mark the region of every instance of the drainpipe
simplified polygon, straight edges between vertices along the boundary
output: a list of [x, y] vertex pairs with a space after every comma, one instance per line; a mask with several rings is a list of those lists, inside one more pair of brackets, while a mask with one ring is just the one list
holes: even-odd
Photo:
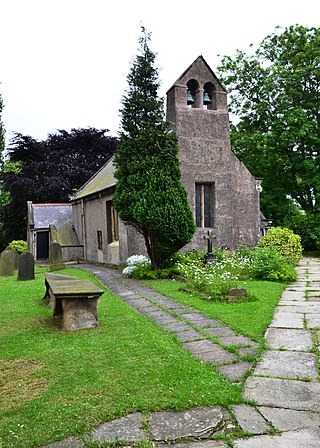
[[82, 237], [84, 249], [84, 256], [85, 262], [87, 259], [87, 251], [86, 246], [87, 248], [86, 237], [86, 224], [85, 215], [84, 204], [84, 200], [85, 199], [81, 198], [81, 209], [82, 233]]

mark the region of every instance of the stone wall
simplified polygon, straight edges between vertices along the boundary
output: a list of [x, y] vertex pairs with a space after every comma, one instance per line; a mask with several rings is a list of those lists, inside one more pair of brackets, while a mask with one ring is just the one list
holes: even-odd
[[[178, 136], [180, 148], [179, 157], [181, 162], [182, 180], [187, 189], [191, 206], [195, 214], [195, 183], [210, 183], [213, 187], [213, 214], [212, 225], [216, 238], [214, 245], [218, 247], [225, 246], [233, 248], [241, 244], [254, 245], [258, 242], [260, 217], [259, 206], [259, 194], [256, 180], [246, 168], [231, 151], [229, 119], [227, 108], [227, 97], [226, 92], [214, 74], [200, 56], [178, 80], [167, 93], [167, 117]], [[210, 228], [198, 228], [192, 242], [186, 248], [205, 248], [203, 237]], [[210, 87], [212, 104], [206, 108], [201, 101], [206, 85]], [[194, 90], [195, 104], [191, 106], [187, 105], [187, 90], [191, 86], [197, 86]]]

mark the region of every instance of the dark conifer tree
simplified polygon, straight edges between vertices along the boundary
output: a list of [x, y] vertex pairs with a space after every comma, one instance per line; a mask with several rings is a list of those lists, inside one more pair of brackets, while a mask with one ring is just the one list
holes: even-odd
[[140, 45], [139, 53], [134, 60], [130, 71], [127, 77], [128, 83], [128, 88], [122, 100], [120, 142], [116, 152], [115, 160], [117, 185], [113, 202], [121, 219], [128, 224], [133, 225], [143, 236], [153, 269], [163, 268], [168, 262], [171, 256], [191, 240], [195, 230], [194, 218], [188, 200], [186, 190], [181, 181], [180, 164], [177, 155], [179, 150], [177, 137], [164, 118], [164, 101], [158, 97], [159, 82], [158, 77], [158, 70], [154, 67], [155, 55], [149, 47], [150, 36], [142, 26], [142, 36], [139, 41]]

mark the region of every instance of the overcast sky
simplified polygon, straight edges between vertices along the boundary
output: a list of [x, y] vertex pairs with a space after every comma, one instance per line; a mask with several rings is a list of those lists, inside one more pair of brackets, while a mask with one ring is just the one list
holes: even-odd
[[237, 49], [248, 51], [251, 43], [256, 46], [278, 26], [285, 27], [297, 24], [309, 27], [320, 27], [320, 2], [316, 0], [297, 1], [293, 0], [231, 0], [227, 1], [207, 0], [182, 1], [173, 0], [0, 0], [0, 40], [1, 44], [0, 61], [0, 92], [5, 106], [2, 117], [8, 142], [15, 131], [40, 139], [46, 139], [47, 135], [61, 129], [92, 127], [111, 130], [109, 135], [117, 136], [120, 122], [119, 111], [120, 101], [127, 85], [126, 77], [130, 68], [130, 63], [137, 53], [141, 23], [152, 33], [150, 47], [157, 54], [156, 65], [160, 70], [161, 89], [159, 94], [163, 96], [184, 70], [201, 54], [214, 71], [219, 64], [220, 55], [234, 55]]

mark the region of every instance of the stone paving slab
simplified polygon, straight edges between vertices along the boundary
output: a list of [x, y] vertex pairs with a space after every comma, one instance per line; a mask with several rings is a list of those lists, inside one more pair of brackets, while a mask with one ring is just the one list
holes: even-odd
[[259, 405], [284, 408], [298, 410], [305, 410], [309, 411], [320, 412], [320, 382], [309, 382], [288, 380], [273, 378], [265, 378], [250, 376], [245, 383], [244, 398], [249, 400], [253, 400]]
[[176, 335], [180, 341], [187, 342], [198, 340], [201, 339], [206, 339], [204, 335], [201, 333], [193, 329], [187, 331], [177, 332]]
[[185, 307], [181, 305], [180, 306], [172, 310], [172, 312], [177, 314], [179, 315], [193, 312], [193, 309], [189, 307]]
[[279, 308], [280, 311], [288, 313], [292, 313], [303, 314], [307, 313], [312, 314], [319, 314], [320, 312], [320, 307], [318, 303], [314, 302], [306, 302], [305, 304], [301, 305], [296, 304], [292, 305], [286, 305], [282, 304]]
[[165, 312], [161, 315], [150, 314], [150, 317], [156, 322], [160, 324], [171, 323], [176, 322], [180, 322], [177, 318], [168, 313]]
[[182, 345], [184, 349], [189, 350], [192, 354], [196, 354], [206, 352], [210, 352], [215, 350], [216, 348], [220, 348], [218, 345], [207, 339], [203, 339], [205, 340], [199, 341], [187, 342]]
[[239, 355], [242, 356], [248, 355], [251, 356], [255, 356], [257, 355], [259, 351], [259, 347], [254, 347], [255, 346], [251, 347], [243, 347], [239, 349]]
[[221, 326], [222, 324], [218, 321], [213, 320], [202, 314], [198, 313], [188, 313], [184, 314], [181, 314], [181, 317], [199, 327], [208, 327], [213, 324], [217, 324], [217, 326]]
[[[245, 336], [241, 335], [238, 335], [234, 336], [217, 336], [217, 338], [221, 344], [226, 345], [234, 345], [241, 346], [254, 345], [253, 341], [249, 338]], [[255, 344], [256, 347], [259, 344]]]
[[208, 440], [200, 442], [179, 443], [169, 444], [158, 443], [156, 448], [228, 448], [228, 445], [222, 441]]
[[[292, 301], [285, 299], [281, 299], [279, 302], [279, 308], [283, 306], [291, 306], [293, 307], [298, 306], [302, 306], [310, 304], [309, 301], [305, 300], [298, 300]], [[296, 308], [292, 308], [293, 310]]]
[[312, 296], [312, 295], [308, 297], [308, 301], [311, 302], [320, 302], [320, 296]]
[[235, 362], [239, 360], [238, 356], [224, 349], [217, 345], [214, 351], [197, 353], [196, 355], [202, 362], [207, 363], [211, 363], [215, 365], [216, 366], [218, 366]]
[[135, 442], [147, 439], [147, 434], [143, 427], [143, 417], [141, 413], [133, 413], [119, 419], [107, 423], [100, 426], [95, 430], [93, 431], [91, 436], [93, 441], [98, 442], [102, 442], [111, 443], [120, 440], [123, 442]]
[[163, 311], [158, 308], [158, 307], [150, 305], [150, 306], [139, 309], [139, 312], [144, 315], [152, 316], [154, 313], [158, 313], [159, 311]]
[[254, 373], [257, 375], [269, 376], [281, 378], [301, 379], [302, 380], [311, 379], [316, 379], [318, 375], [317, 370], [317, 358], [315, 354], [295, 351], [281, 351], [269, 350], [265, 352], [263, 357], [256, 367]]
[[299, 430], [286, 432], [278, 436], [270, 436], [266, 435], [260, 436], [256, 436], [246, 440], [238, 440], [233, 443], [234, 448], [319, 448], [320, 432], [320, 428], [310, 428]]
[[305, 316], [307, 321], [307, 327], [311, 329], [320, 328], [320, 315], [309, 314], [305, 314], [307, 315]]
[[270, 325], [270, 327], [286, 328], [299, 328], [303, 329], [304, 327], [304, 318], [303, 314], [287, 313], [279, 311], [276, 311], [276, 312], [272, 321]]
[[247, 372], [251, 369], [253, 364], [251, 362], [247, 362], [243, 361], [244, 362], [238, 362], [233, 364], [223, 365], [218, 367], [218, 371], [224, 375], [229, 381], [234, 382], [238, 382], [242, 380]]
[[320, 426], [320, 413], [313, 413], [309, 411], [301, 411], [278, 408], [268, 407], [260, 407], [259, 409], [260, 413], [264, 416], [266, 420], [270, 421], [274, 427], [281, 431], [287, 431], [300, 429], [310, 427], [316, 427]]
[[235, 405], [231, 407], [235, 415], [237, 421], [242, 430], [250, 433], [255, 435], [260, 434], [266, 434], [272, 429], [269, 423], [265, 419], [254, 407], [244, 404], [240, 405]]
[[41, 448], [84, 448], [84, 443], [78, 439], [74, 437], [70, 437], [59, 442], [54, 442], [49, 444]]
[[285, 290], [282, 295], [282, 299], [287, 300], [302, 300], [305, 298], [305, 294], [304, 289], [301, 291], [297, 291]]
[[272, 348], [277, 349], [283, 348], [289, 350], [305, 351], [309, 351], [313, 346], [312, 339], [312, 334], [310, 330], [295, 329], [268, 328], [265, 335], [266, 341], [268, 345]]
[[216, 406], [218, 407], [209, 407], [197, 408], [186, 411], [176, 411], [156, 412], [151, 414], [149, 419], [151, 439], [155, 441], [173, 441], [177, 439], [190, 438], [192, 437], [200, 439], [207, 438], [212, 435], [223, 430], [225, 427], [227, 422], [230, 418], [229, 414], [222, 407]]
[[192, 329], [192, 327], [184, 322], [177, 320], [176, 322], [168, 323], [162, 325], [162, 327], [169, 331], [175, 332], [179, 332]]
[[202, 328], [210, 328], [215, 327], [213, 328], [222, 327], [225, 325], [220, 321], [216, 319], [208, 318], [206, 320], [206, 325]]
[[207, 327], [202, 330], [207, 334], [211, 336], [217, 337], [220, 336], [236, 336], [236, 334], [233, 330], [228, 327], [221, 327], [209, 328]]
[[127, 302], [128, 304], [136, 309], [141, 309], [147, 307], [151, 307], [152, 305], [148, 300], [141, 298], [137, 299], [133, 299]]

